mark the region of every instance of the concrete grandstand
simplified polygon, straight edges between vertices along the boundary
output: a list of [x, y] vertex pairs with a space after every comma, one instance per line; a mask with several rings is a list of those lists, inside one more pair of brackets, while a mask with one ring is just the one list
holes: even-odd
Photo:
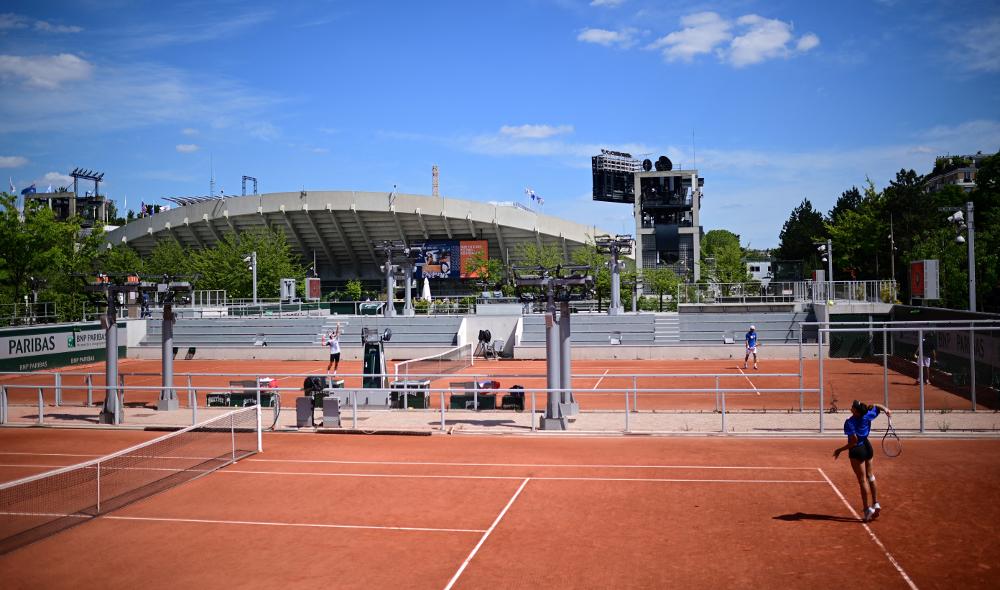
[[371, 244], [377, 240], [401, 240], [409, 244], [433, 240], [486, 240], [490, 257], [516, 264], [518, 245], [526, 242], [560, 247], [567, 261], [573, 249], [591, 242], [594, 235], [612, 233], [595, 226], [588, 226], [533, 211], [517, 203], [494, 203], [416, 195], [350, 191], [304, 191], [187, 200], [188, 204], [133, 221], [107, 234], [109, 245], [128, 244], [145, 257], [161, 239], [171, 236], [186, 246], [200, 248], [215, 244], [227, 233], [267, 226], [284, 231], [292, 248], [310, 263], [316, 255], [319, 276], [324, 279], [375, 278], [380, 276], [379, 267], [384, 261]]

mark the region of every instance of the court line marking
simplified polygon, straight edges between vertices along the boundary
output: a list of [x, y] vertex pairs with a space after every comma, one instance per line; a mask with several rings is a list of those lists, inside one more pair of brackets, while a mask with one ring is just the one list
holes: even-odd
[[190, 523], [264, 526], [351, 529], [385, 530], [404, 531], [427, 532], [480, 533], [486, 532], [481, 529], [463, 529], [395, 526], [361, 525], [314, 523], [298, 523], [263, 521], [226, 520], [206, 519], [128, 516], [105, 515], [101, 518], [112, 520]]
[[[277, 475], [292, 476], [349, 477], [416, 479], [458, 479], [481, 480], [522, 480], [525, 476], [511, 475], [463, 475], [441, 474], [395, 474], [373, 473], [344, 473], [265, 471], [230, 469], [222, 469], [215, 472], [221, 474]], [[530, 479], [546, 481], [585, 481], [608, 482], [650, 482], [673, 483], [817, 483], [823, 484], [823, 480], [794, 480], [730, 479], [690, 478], [622, 478], [558, 476], [530, 476]]]
[[338, 464], [361, 465], [401, 465], [434, 466], [487, 467], [543, 467], [566, 468], [611, 468], [634, 469], [720, 469], [743, 470], [790, 470], [813, 471], [814, 467], [745, 466], [687, 465], [659, 465], [591, 464], [557, 464], [535, 463], [484, 463], [450, 462], [366, 461], [310, 459], [282, 459], [248, 458], [243, 461], [254, 462]]
[[[862, 523], [864, 528], [874, 542], [882, 551], [888, 560], [893, 566], [912, 590], [918, 590], [916, 585], [890, 552], [872, 530], [868, 523]], [[822, 468], [816, 468], [853, 516], [861, 520], [859, 515], [841, 492], [825, 473]]]
[[598, 387], [604, 379], [608, 374], [610, 370], [611, 369], [607, 369], [597, 382], [592, 389], [596, 391]]
[[501, 511], [489, 528], [484, 533], [478, 542], [445, 587], [444, 590], [450, 590], [456, 582], [481, 547], [521, 493], [527, 484], [533, 478], [525, 478], [517, 490], [510, 499], [507, 504]]
[[746, 373], [744, 373], [743, 369], [738, 366], [737, 367], [737, 368], [750, 384], [751, 385], [758, 396], [760, 395], [760, 392], [756, 386], [749, 377]]

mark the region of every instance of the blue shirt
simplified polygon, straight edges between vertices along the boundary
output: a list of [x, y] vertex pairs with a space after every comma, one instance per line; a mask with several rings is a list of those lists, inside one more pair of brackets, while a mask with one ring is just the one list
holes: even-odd
[[746, 332], [745, 339], [748, 347], [755, 347], [757, 344], [757, 333], [754, 331]]
[[881, 413], [877, 407], [873, 407], [867, 413], [860, 417], [856, 417], [853, 415], [844, 422], [844, 433], [849, 437], [853, 435], [857, 436], [858, 440], [856, 447], [862, 445], [864, 440], [868, 437], [871, 426], [871, 421]]

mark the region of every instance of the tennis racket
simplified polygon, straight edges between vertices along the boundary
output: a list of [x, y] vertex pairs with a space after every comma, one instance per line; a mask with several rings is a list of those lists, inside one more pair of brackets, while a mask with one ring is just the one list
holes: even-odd
[[891, 419], [887, 417], [888, 424], [885, 432], [882, 438], [882, 448], [885, 454], [889, 457], [896, 457], [900, 455], [902, 451], [902, 445], [900, 439], [891, 423]]

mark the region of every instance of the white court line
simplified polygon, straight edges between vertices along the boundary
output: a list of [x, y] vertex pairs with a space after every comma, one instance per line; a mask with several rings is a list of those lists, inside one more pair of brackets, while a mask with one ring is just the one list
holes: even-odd
[[596, 390], [600, 384], [608, 374], [610, 370], [608, 368], [600, 378], [592, 389]]
[[484, 534], [443, 590], [450, 590], [454, 585], [478, 551], [520, 494], [531, 478], [525, 478], [520, 486], [489, 528]]
[[[518, 480], [523, 480], [524, 476], [462, 475], [438, 474], [405, 474], [305, 472], [265, 471], [230, 469], [222, 469], [215, 473], [261, 475], [338, 477], [418, 479]], [[687, 478], [625, 478], [554, 476], [531, 476], [531, 479], [545, 481], [584, 481], [607, 482], [650, 482], [675, 483], [823, 483], [823, 480], [784, 480], [738, 479]]]
[[[868, 533], [876, 545], [882, 550], [884, 554], [897, 571], [912, 590], [918, 590], [916, 585], [897, 561], [875, 534], [867, 523], [863, 523], [863, 527]], [[861, 520], [861, 518], [840, 491], [824, 472], [822, 468], [816, 468], [840, 499], [848, 509], [853, 516]]]
[[760, 393], [760, 392], [756, 386], [752, 381], [747, 375], [747, 374], [743, 372], [742, 368], [741, 368], [737, 366], [737, 368], [740, 372], [747, 380], [754, 389], [754, 390], [759, 397]]
[[103, 519], [131, 521], [169, 522], [186, 523], [242, 525], [265, 526], [348, 529], [389, 530], [400, 531], [431, 532], [470, 533], [484, 533], [483, 529], [462, 529], [415, 527], [337, 524], [276, 522], [264, 521], [223, 520], [205, 519], [173, 518], [122, 516], [104, 515]]
[[546, 467], [561, 468], [611, 468], [634, 469], [714, 469], [747, 470], [798, 470], [813, 471], [814, 467], [747, 466], [680, 465], [655, 465], [597, 464], [567, 464], [523, 463], [482, 463], [448, 462], [365, 461], [300, 459], [282, 459], [249, 458], [242, 460], [250, 462], [291, 463], [342, 464], [353, 465], [401, 465], [434, 466], [485, 467], [521, 467], [542, 468]]

